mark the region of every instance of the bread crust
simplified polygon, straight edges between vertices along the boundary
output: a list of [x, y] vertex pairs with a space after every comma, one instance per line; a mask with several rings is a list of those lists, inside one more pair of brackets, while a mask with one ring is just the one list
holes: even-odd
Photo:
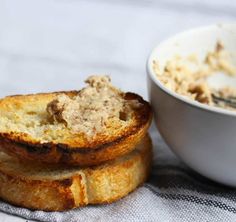
[[[61, 173], [60, 176], [55, 176], [53, 168], [45, 170], [45, 176], [41, 175], [45, 166], [34, 165], [20, 162], [17, 158], [8, 156], [0, 152], [0, 197], [6, 201], [15, 205], [32, 209], [48, 211], [62, 211], [79, 207], [91, 204], [111, 203], [125, 196], [143, 183], [147, 178], [150, 171], [152, 156], [152, 146], [150, 136], [145, 136], [143, 140], [137, 146], [132, 152], [124, 156], [108, 162], [99, 166], [95, 166], [86, 168], [73, 167], [69, 168], [69, 172], [73, 169], [73, 173], [68, 175]], [[42, 172], [37, 175], [38, 167]], [[3, 158], [4, 155], [8, 157]]]
[[[77, 140], [77, 142], [70, 141], [66, 143], [43, 143], [31, 140], [24, 134], [12, 132], [10, 133], [0, 132], [0, 149], [10, 155], [16, 156], [25, 160], [42, 162], [52, 164], [61, 164], [85, 166], [97, 165], [109, 160], [116, 158], [132, 151], [137, 143], [144, 137], [150, 125], [152, 118], [152, 113], [150, 105], [138, 95], [133, 93], [125, 93], [125, 100], [130, 100], [137, 99], [142, 105], [139, 109], [135, 111], [134, 125], [129, 126], [123, 131], [117, 135], [112, 133], [110, 135], [101, 137], [98, 136], [94, 141], [90, 142], [88, 147], [79, 145], [81, 144]], [[19, 95], [15, 96], [7, 97], [0, 102], [0, 110], [2, 105], [4, 105], [5, 100], [10, 100], [10, 103], [21, 103], [22, 99], [25, 100], [29, 99], [33, 97], [38, 99], [50, 96], [54, 96], [61, 93], [65, 93], [71, 96], [76, 94], [76, 91], [71, 91], [69, 92], [62, 92], [28, 95], [23, 96]]]

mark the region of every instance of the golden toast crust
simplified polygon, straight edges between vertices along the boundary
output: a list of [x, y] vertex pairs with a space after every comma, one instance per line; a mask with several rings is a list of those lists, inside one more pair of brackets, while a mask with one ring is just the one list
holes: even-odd
[[[90, 204], [94, 204], [109, 203], [117, 200], [123, 197], [132, 191], [138, 186], [145, 182], [150, 171], [152, 155], [152, 146], [150, 136], [145, 136], [144, 138], [131, 153], [117, 159], [98, 166], [83, 168], [76, 167], [68, 168], [70, 173], [61, 173], [55, 177], [55, 165], [51, 170], [47, 168], [44, 175], [42, 174], [45, 166], [35, 165], [24, 163], [16, 158], [8, 156], [0, 152], [0, 197], [8, 202], [18, 206], [34, 209], [48, 211], [62, 211]], [[38, 173], [37, 166], [42, 172]]]
[[[118, 134], [112, 132], [107, 136], [96, 137], [94, 141], [89, 141], [87, 146], [83, 144], [81, 145], [80, 140], [71, 141], [67, 141], [64, 143], [56, 143], [52, 142], [42, 143], [38, 141], [35, 141], [29, 138], [24, 134], [12, 132], [8, 133], [4, 132], [0, 132], [0, 146], [2, 150], [10, 155], [16, 156], [25, 160], [43, 162], [53, 164], [64, 164], [85, 166], [96, 165], [128, 153], [133, 150], [135, 146], [145, 135], [151, 122], [152, 116], [151, 108], [148, 102], [144, 101], [141, 97], [133, 93], [125, 93], [125, 100], [131, 100], [136, 99], [143, 105], [137, 110], [135, 110], [134, 119], [131, 125], [127, 127], [121, 132]], [[8, 103], [19, 103], [21, 107], [22, 98], [25, 102], [32, 97], [40, 99], [49, 96], [54, 96], [62, 92], [56, 92], [58, 93], [39, 94], [20, 96], [21, 95], [8, 97], [0, 101], [0, 108]], [[68, 92], [63, 92], [68, 95], [72, 95], [76, 94], [76, 91], [72, 91]], [[5, 102], [4, 100], [10, 100]]]

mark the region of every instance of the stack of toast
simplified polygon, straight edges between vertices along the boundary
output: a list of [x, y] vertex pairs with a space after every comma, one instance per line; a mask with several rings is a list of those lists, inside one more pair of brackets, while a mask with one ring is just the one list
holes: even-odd
[[[91, 88], [80, 91], [57, 92], [26, 95], [9, 96], [0, 100], [0, 198], [12, 204], [31, 209], [49, 211], [62, 211], [90, 204], [110, 203], [123, 197], [132, 191], [146, 180], [150, 171], [152, 155], [152, 147], [151, 140], [147, 133], [152, 117], [150, 105], [139, 96], [133, 93], [125, 93], [115, 90], [109, 86], [101, 84], [101, 78], [97, 83], [94, 79], [89, 82]], [[106, 106], [122, 103], [126, 103], [124, 111]], [[87, 92], [100, 93], [104, 104], [97, 104], [98, 95], [91, 96]], [[115, 93], [110, 96], [111, 102], [105, 99], [103, 94], [110, 91]], [[95, 125], [87, 122], [92, 122], [92, 117], [100, 123]], [[74, 127], [75, 123], [80, 124], [85, 122], [85, 126]], [[118, 102], [114, 103], [114, 95], [119, 96]], [[91, 128], [90, 133], [86, 134], [87, 127]], [[90, 101], [83, 103], [90, 105], [82, 106], [82, 101]], [[110, 110], [110, 114], [106, 115], [106, 110]], [[114, 113], [118, 110], [118, 116]], [[134, 106], [134, 102], [139, 104]], [[87, 113], [91, 114], [86, 117]]]

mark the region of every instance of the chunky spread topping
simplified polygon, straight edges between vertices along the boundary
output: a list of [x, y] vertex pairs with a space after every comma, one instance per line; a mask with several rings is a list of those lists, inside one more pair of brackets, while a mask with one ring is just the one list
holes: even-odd
[[75, 132], [82, 132], [89, 136], [93, 136], [102, 131], [110, 120], [123, 124], [128, 121], [133, 110], [141, 105], [137, 100], [124, 100], [124, 93], [119, 90], [112, 85], [108, 76], [91, 76], [85, 81], [88, 85], [88, 86], [79, 91], [77, 95], [73, 97], [69, 97], [68, 95], [64, 94], [59, 95], [52, 101], [47, 105], [47, 111], [54, 120], [55, 121], [64, 123]]
[[216, 46], [214, 51], [207, 53], [207, 54], [202, 63], [197, 59], [195, 55], [191, 55], [185, 58], [178, 56], [168, 61], [162, 72], [160, 69], [157, 61], [153, 61], [153, 68], [156, 73], [158, 78], [168, 89], [172, 90], [181, 95], [205, 104], [216, 106], [229, 109], [232, 109], [232, 106], [228, 106], [226, 102], [219, 102], [224, 100], [224, 98], [228, 98], [229, 96], [234, 97], [236, 96], [236, 89], [231, 87], [225, 87], [217, 89], [210, 87], [209, 83], [207, 82], [207, 78], [217, 72], [222, 72], [229, 76], [234, 76], [236, 73], [236, 67], [232, 63], [230, 55], [224, 48], [220, 42], [217, 42]]

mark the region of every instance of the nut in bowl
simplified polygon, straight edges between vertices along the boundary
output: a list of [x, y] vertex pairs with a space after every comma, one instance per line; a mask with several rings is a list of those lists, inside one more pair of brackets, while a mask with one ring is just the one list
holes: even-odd
[[224, 184], [232, 186], [236, 186], [236, 172], [232, 169], [236, 169], [236, 108], [236, 99], [234, 102], [236, 92], [236, 24], [222, 24], [199, 28], [187, 31], [170, 38], [157, 46], [152, 52], [147, 63], [149, 97], [152, 104], [156, 124], [162, 136], [166, 142], [174, 152], [178, 156], [190, 167], [199, 173], [211, 179]]

